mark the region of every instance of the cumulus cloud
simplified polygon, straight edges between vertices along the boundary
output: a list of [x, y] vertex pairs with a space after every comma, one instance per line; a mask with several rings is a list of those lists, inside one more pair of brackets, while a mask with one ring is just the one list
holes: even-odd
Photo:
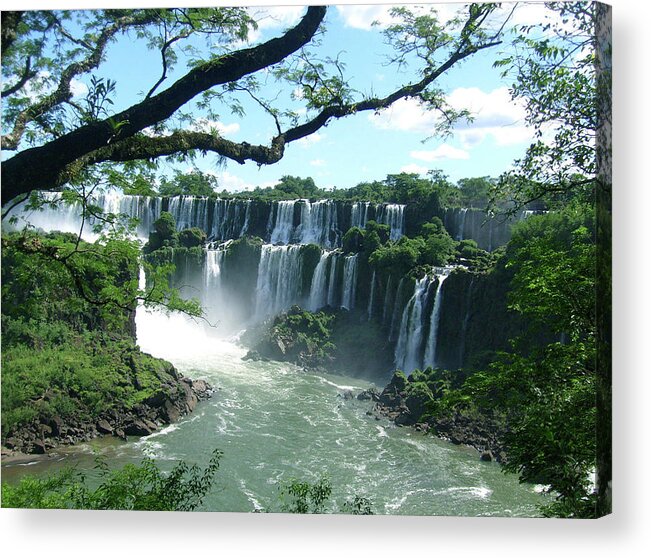
[[403, 173], [415, 174], [422, 175], [426, 174], [429, 169], [425, 167], [415, 164], [410, 164], [404, 166], [400, 168], [400, 172]]
[[326, 165], [326, 161], [322, 159], [315, 159], [311, 161], [310, 162], [309, 164], [316, 167], [322, 167]]
[[[368, 4], [366, 5], [343, 5], [337, 6], [337, 12], [347, 27], [369, 31], [375, 28], [383, 29], [399, 21], [391, 15], [390, 11], [395, 6], [383, 4]], [[459, 8], [458, 4], [450, 3], [452, 4], [439, 4], [435, 6], [441, 21], [446, 21], [452, 18], [456, 13]], [[432, 6], [408, 6], [413, 12], [418, 14], [429, 13]], [[375, 21], [376, 25], [372, 25]]]
[[[305, 12], [304, 6], [296, 6], [288, 5], [286, 6], [265, 6], [251, 7], [247, 8], [247, 13], [258, 23], [258, 28], [249, 30], [247, 43], [251, 44], [261, 39], [266, 32], [282, 31], [296, 25]], [[236, 42], [233, 46], [237, 48], [244, 46], [244, 43]]]
[[303, 147], [303, 148], [307, 148], [323, 140], [327, 136], [324, 134], [314, 133], [310, 135], [297, 140], [297, 143]]
[[370, 114], [368, 117], [373, 124], [380, 129], [414, 132], [421, 134], [430, 134], [438, 122], [438, 118], [435, 113], [426, 110], [424, 106], [417, 100], [412, 98], [408, 99], [402, 98], [395, 102], [388, 108], [379, 112]]
[[278, 183], [278, 181], [274, 181], [255, 184], [249, 182], [225, 170], [220, 172], [212, 173], [218, 178], [218, 189], [220, 190], [225, 189], [231, 192], [250, 191], [258, 187], [264, 188], [269, 186], [273, 186]]
[[[448, 95], [447, 101], [455, 110], [468, 109], [475, 120], [469, 123], [461, 122], [454, 127], [454, 135], [461, 141], [464, 148], [468, 149], [481, 143], [490, 135], [499, 146], [510, 145], [530, 141], [533, 136], [532, 130], [526, 127], [524, 120], [526, 115], [524, 105], [513, 101], [506, 87], [502, 87], [486, 93], [477, 87], [457, 88]], [[400, 99], [389, 108], [376, 114], [368, 115], [371, 122], [380, 129], [414, 132], [423, 135], [431, 135], [440, 120], [440, 115], [436, 112], [427, 110], [424, 105], [415, 99]]]
[[448, 159], [461, 160], [465, 160], [470, 158], [469, 153], [465, 150], [456, 148], [447, 144], [444, 144], [433, 150], [427, 151], [411, 151], [410, 156], [415, 159], [427, 162], [431, 162]]
[[70, 83], [70, 88], [73, 98], [78, 98], [87, 95], [89, 91], [88, 86], [84, 83], [77, 79], [72, 79]]
[[259, 29], [287, 28], [296, 25], [303, 15], [305, 11], [305, 7], [299, 5], [295, 6], [289, 5], [284, 6], [275, 6], [253, 7], [248, 9], [250, 15], [256, 20]]
[[209, 132], [212, 130], [216, 130], [222, 136], [232, 135], [237, 133], [241, 126], [237, 123], [225, 124], [220, 121], [211, 120], [206, 118], [199, 118], [193, 122], [189, 129], [198, 132]]
[[516, 144], [531, 140], [534, 132], [525, 125], [526, 110], [523, 102], [513, 101], [507, 88], [501, 87], [487, 93], [476, 87], [455, 89], [448, 97], [448, 102], [456, 109], [467, 108], [475, 118], [473, 122], [459, 124], [455, 129], [455, 133], [466, 147], [477, 145], [487, 136], [491, 135], [499, 146]]

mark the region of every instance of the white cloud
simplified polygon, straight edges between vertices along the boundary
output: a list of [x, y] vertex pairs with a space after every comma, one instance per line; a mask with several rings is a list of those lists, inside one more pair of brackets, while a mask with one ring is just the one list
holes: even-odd
[[[525, 126], [526, 113], [523, 104], [512, 100], [506, 87], [499, 88], [487, 93], [476, 87], [455, 89], [447, 97], [448, 102], [455, 110], [468, 109], [474, 118], [471, 123], [459, 122], [454, 129], [454, 135], [461, 141], [464, 148], [468, 149], [477, 145], [490, 135], [499, 146], [521, 143], [532, 139], [533, 131]], [[417, 99], [400, 99], [387, 109], [369, 116], [369, 120], [377, 127], [382, 129], [412, 132], [427, 136], [432, 134], [440, 120], [439, 112], [429, 111]]]
[[465, 150], [453, 147], [447, 144], [444, 144], [433, 150], [427, 151], [411, 151], [410, 156], [415, 159], [427, 162], [431, 162], [448, 159], [461, 160], [466, 160], [470, 158], [469, 153]]
[[479, 144], [489, 135], [493, 137], [497, 145], [503, 146], [516, 144], [531, 140], [533, 136], [533, 131], [525, 126], [526, 109], [522, 102], [512, 100], [510, 93], [506, 87], [499, 88], [487, 93], [475, 87], [455, 89], [448, 97], [449, 104], [456, 109], [468, 108], [475, 119], [470, 123], [462, 123], [456, 126], [455, 133], [466, 148]]
[[429, 169], [425, 167], [415, 164], [410, 164], [404, 166], [400, 168], [400, 172], [403, 173], [415, 174], [422, 175], [426, 174]]
[[248, 9], [249, 15], [256, 20], [259, 29], [271, 29], [278, 28], [283, 29], [296, 25], [305, 12], [305, 7], [300, 5], [296, 6], [287, 5], [285, 6], [276, 6], [254, 7]]
[[70, 83], [70, 89], [72, 94], [74, 98], [78, 98], [87, 95], [89, 91], [88, 86], [84, 83], [76, 79], [72, 79]]
[[237, 134], [241, 126], [237, 123], [225, 124], [223, 122], [211, 120], [204, 118], [199, 118], [190, 126], [190, 130], [198, 132], [209, 132], [214, 129], [222, 136]]
[[225, 189], [231, 192], [246, 191], [250, 191], [258, 187], [264, 188], [269, 186], [273, 186], [278, 183], [278, 181], [274, 181], [255, 184], [250, 183], [240, 177], [233, 174], [225, 170], [220, 172], [212, 173], [218, 178], [218, 191]]
[[305, 10], [304, 6], [266, 6], [250, 7], [246, 10], [251, 17], [258, 23], [258, 29], [249, 29], [248, 39], [245, 43], [237, 42], [232, 45], [235, 48], [240, 48], [244, 45], [253, 43], [261, 39], [263, 35], [268, 31], [272, 33], [276, 31], [282, 31], [288, 28], [295, 26], [304, 14]]
[[344, 21], [345, 25], [356, 29], [369, 30], [373, 29], [373, 22], [377, 21], [381, 27], [385, 27], [389, 25], [394, 21], [389, 13], [391, 6], [385, 5], [342, 5], [337, 7], [337, 11]]
[[[399, 21], [390, 15], [390, 10], [395, 6], [383, 4], [368, 4], [366, 5], [343, 5], [337, 6], [337, 11], [347, 27], [364, 30], [371, 30], [375, 28], [383, 29]], [[414, 13], [419, 14], [429, 13], [431, 9], [435, 7], [441, 21], [446, 21], [452, 18], [459, 8], [458, 4], [452, 3], [450, 4], [438, 4], [434, 6], [405, 6], [411, 9]], [[376, 27], [372, 24], [377, 21]]]
[[309, 164], [316, 167], [321, 167], [326, 166], [326, 161], [322, 159], [317, 159], [310, 161], [310, 163]]
[[323, 140], [327, 136], [324, 134], [314, 133], [310, 135], [297, 140], [297, 143], [303, 147], [303, 148], [307, 148]]
[[388, 108], [377, 113], [370, 114], [368, 118], [376, 127], [381, 129], [414, 132], [421, 134], [431, 134], [438, 121], [437, 115], [431, 111], [427, 111], [420, 102], [412, 98], [408, 99], [403, 98], [395, 102]]

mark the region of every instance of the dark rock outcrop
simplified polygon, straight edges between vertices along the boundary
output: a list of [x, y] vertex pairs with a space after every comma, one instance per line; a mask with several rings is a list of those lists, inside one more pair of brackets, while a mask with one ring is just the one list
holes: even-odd
[[63, 418], [57, 416], [46, 419], [39, 423], [28, 424], [10, 433], [4, 441], [2, 445], [10, 451], [31, 454], [44, 454], [60, 445], [71, 445], [83, 442], [102, 435], [111, 435], [126, 440], [128, 436], [146, 436], [158, 430], [160, 426], [177, 421], [183, 416], [193, 412], [198, 402], [211, 398], [213, 391], [212, 386], [204, 380], [194, 380], [181, 376], [170, 363], [166, 363], [166, 372], [169, 372], [169, 380], [153, 395], [141, 403], [129, 408], [115, 408], [102, 414], [93, 421], [77, 416]]
[[374, 410], [375, 414], [389, 419], [399, 426], [410, 426], [421, 432], [429, 432], [456, 445], [467, 445], [479, 450], [481, 461], [491, 461], [506, 462], [507, 456], [502, 440], [505, 433], [504, 428], [488, 417], [478, 416], [468, 416], [455, 412], [448, 416], [426, 416], [427, 404], [433, 400], [425, 391], [414, 388], [414, 384], [409, 381], [402, 372], [397, 372], [378, 397]]

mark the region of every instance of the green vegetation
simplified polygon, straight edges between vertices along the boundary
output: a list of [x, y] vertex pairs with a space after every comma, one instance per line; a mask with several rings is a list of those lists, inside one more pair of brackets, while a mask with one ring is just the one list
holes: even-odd
[[449, 235], [438, 217], [434, 217], [428, 222], [423, 224], [421, 228], [421, 234], [413, 238], [403, 236], [397, 242], [384, 244], [373, 251], [368, 258], [369, 264], [374, 268], [386, 274], [392, 273], [399, 277], [406, 275], [417, 266], [425, 265], [434, 266], [443, 266], [454, 260], [457, 244]]
[[332, 332], [333, 313], [321, 311], [314, 313], [302, 310], [299, 306], [293, 306], [287, 312], [276, 317], [266, 330], [256, 346], [256, 349], [262, 356], [279, 360], [287, 360], [308, 366], [315, 367], [323, 365], [332, 357], [335, 347], [330, 340]]
[[174, 292], [162, 286], [143, 291], [138, 290], [138, 247], [125, 241], [108, 241], [104, 244], [87, 244], [68, 234], [50, 234], [43, 236], [27, 233], [3, 236], [2, 295], [2, 406], [3, 410], [2, 433], [3, 442], [20, 428], [49, 423], [56, 419], [76, 424], [95, 420], [110, 411], [122, 412], [159, 395], [172, 394], [177, 377], [170, 363], [142, 354], [135, 345], [133, 317], [137, 300], [166, 301], [173, 307], [192, 309], [192, 304], [179, 300]]
[[[144, 458], [140, 464], [128, 464], [118, 470], [110, 470], [106, 462], [98, 457], [95, 469], [100, 479], [91, 480], [78, 470], [70, 468], [46, 477], [25, 476], [15, 485], [2, 483], [2, 508], [157, 511], [192, 511], [198, 508], [212, 489], [223, 452], [215, 449], [204, 469], [180, 460], [170, 471], [163, 471], [151, 458]], [[308, 514], [328, 513], [332, 489], [331, 481], [327, 476], [323, 476], [315, 483], [293, 479], [280, 483], [279, 496], [280, 511], [285, 513]], [[339, 512], [354, 515], [373, 515], [372, 502], [367, 498], [355, 495], [340, 507]]]
[[311, 312], [294, 305], [286, 312], [275, 317], [271, 323], [265, 325], [249, 335], [248, 343], [252, 346], [252, 355], [256, 354], [262, 357], [277, 360], [293, 362], [306, 367], [324, 369], [336, 373], [341, 373], [359, 377], [374, 377], [379, 370], [385, 370], [392, 359], [391, 347], [386, 342], [386, 335], [379, 324], [359, 321], [354, 314], [347, 311], [329, 308], [316, 312]]
[[193, 248], [203, 246], [206, 242], [207, 238], [206, 233], [197, 227], [193, 227], [176, 232], [176, 221], [170, 212], [162, 211], [159, 217], [153, 224], [153, 231], [150, 232], [148, 241], [143, 248], [144, 254], [149, 254], [164, 248]]
[[[327, 476], [323, 476], [317, 481], [312, 483], [295, 479], [283, 482], [279, 487], [281, 503], [281, 511], [288, 513], [311, 514], [319, 514], [328, 513], [327, 506], [332, 493], [332, 485], [330, 480]], [[340, 507], [339, 512], [354, 515], [373, 515], [372, 502], [367, 498], [356, 495], [351, 499], [347, 501]]]
[[282, 504], [281, 510], [287, 513], [314, 514], [325, 513], [327, 504], [332, 492], [332, 486], [330, 480], [326, 477], [322, 477], [315, 483], [311, 483], [294, 479], [286, 482], [279, 487]]
[[186, 173], [176, 170], [172, 179], [164, 179], [161, 183], [158, 189], [159, 195], [165, 196], [189, 195], [194, 196], [208, 196], [215, 195], [218, 184], [216, 176], [195, 170], [194, 172]]
[[203, 246], [206, 242], [207, 237], [205, 232], [200, 229], [196, 227], [185, 229], [178, 233], [178, 239], [179, 243], [182, 247], [189, 248]]
[[[506, 471], [517, 473], [523, 481], [547, 484], [556, 501], [544, 509], [545, 514], [578, 517], [593, 517], [596, 513], [596, 494], [590, 479], [596, 468], [596, 371], [596, 328], [595, 315], [596, 247], [594, 239], [594, 210], [589, 206], [573, 204], [561, 212], [532, 217], [515, 226], [513, 238], [506, 250], [507, 265], [514, 273], [509, 294], [509, 307], [523, 316], [529, 325], [529, 335], [538, 336], [542, 330], [563, 339], [531, 348], [524, 338], [513, 341], [513, 351], [498, 354], [486, 368], [471, 374], [463, 384], [442, 384], [443, 398], [431, 409], [435, 412], [475, 412], [499, 420], [509, 427], [504, 441], [509, 458], [504, 467]], [[426, 374], [424, 380], [432, 389], [430, 376]]]
[[100, 476], [99, 486], [90, 489], [88, 481], [83, 473], [70, 468], [47, 478], [25, 477], [16, 486], [2, 483], [2, 508], [60, 509], [159, 511], [191, 511], [197, 508], [211, 488], [222, 454], [220, 450], [214, 450], [206, 468], [202, 470], [195, 464], [189, 465], [181, 461], [166, 474], [149, 458], [143, 459], [140, 465], [129, 464], [118, 470], [110, 471], [106, 463], [98, 459], [96, 468]]

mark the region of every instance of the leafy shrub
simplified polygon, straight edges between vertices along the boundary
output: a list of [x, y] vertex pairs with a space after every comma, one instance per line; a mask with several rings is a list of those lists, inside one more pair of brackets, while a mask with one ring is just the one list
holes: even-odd
[[356, 227], [352, 227], [344, 234], [342, 241], [342, 248], [344, 253], [356, 253], [362, 250], [364, 239], [364, 234], [360, 228]]
[[182, 230], [178, 234], [178, 239], [179, 243], [182, 247], [191, 248], [201, 246], [206, 242], [207, 237], [206, 233], [197, 227], [193, 227], [191, 228]]
[[206, 468], [202, 470], [195, 464], [189, 465], [181, 460], [168, 474], [161, 471], [150, 458], [145, 458], [139, 465], [129, 464], [116, 471], [110, 471], [106, 463], [99, 460], [96, 469], [100, 471], [101, 482], [96, 489], [90, 489], [83, 473], [69, 469], [44, 479], [26, 476], [17, 486], [2, 483], [2, 508], [64, 509], [109, 510], [186, 511], [191, 511], [201, 504], [210, 489], [222, 455], [222, 451], [214, 450]]

